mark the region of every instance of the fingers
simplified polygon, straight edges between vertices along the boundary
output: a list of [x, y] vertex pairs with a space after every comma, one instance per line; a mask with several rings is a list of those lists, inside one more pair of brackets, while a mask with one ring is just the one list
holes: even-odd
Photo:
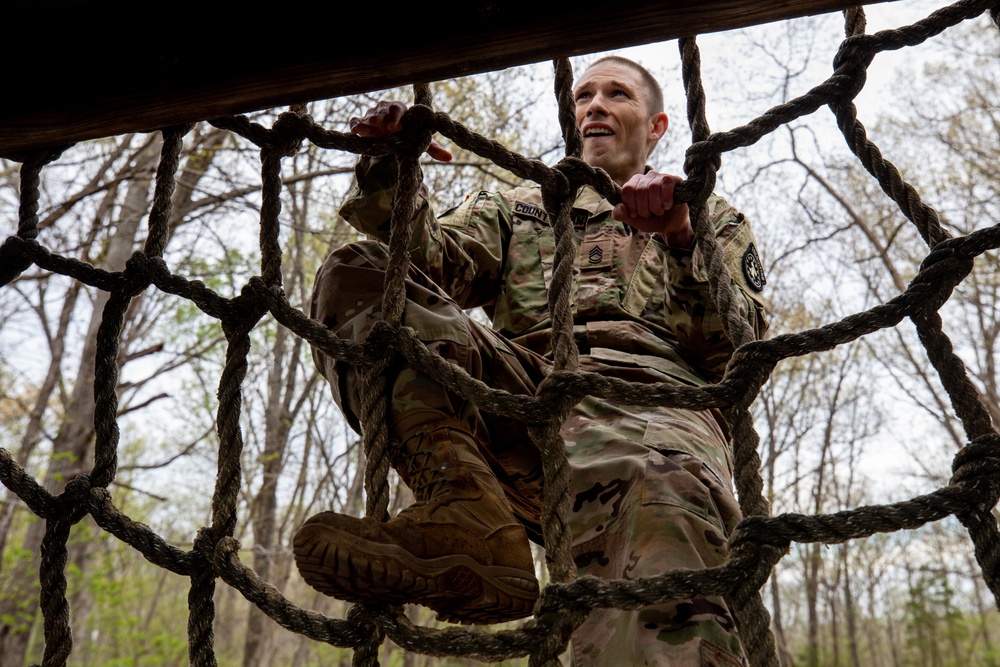
[[[402, 131], [402, 119], [407, 110], [407, 106], [403, 103], [398, 101], [380, 101], [376, 106], [370, 109], [362, 117], [352, 117], [349, 121], [350, 131], [357, 136], [377, 138], [387, 137]], [[436, 160], [447, 162], [452, 160], [452, 153], [435, 141], [431, 141], [426, 151], [429, 156]]]
[[436, 141], [432, 139], [426, 151], [430, 157], [436, 160], [444, 162], [448, 162], [452, 160], [452, 153], [443, 147]]
[[362, 117], [352, 117], [349, 122], [350, 132], [363, 137], [384, 137], [397, 133], [402, 129], [401, 120], [407, 108], [401, 101], [380, 101], [376, 106], [370, 109]]
[[623, 186], [621, 191], [622, 203], [627, 209], [631, 218], [661, 216], [673, 207], [673, 196], [675, 185], [681, 181], [680, 177], [651, 171], [644, 174], [638, 174], [634, 176]]
[[687, 204], [674, 205], [674, 191], [681, 178], [676, 176], [651, 171], [647, 173], [635, 175], [621, 189], [621, 204], [616, 205], [612, 212], [612, 217], [642, 231], [660, 233], [669, 244], [688, 248], [693, 237]]

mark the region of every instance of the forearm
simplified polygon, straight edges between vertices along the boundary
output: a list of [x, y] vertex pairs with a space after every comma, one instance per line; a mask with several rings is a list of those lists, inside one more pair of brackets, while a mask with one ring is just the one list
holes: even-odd
[[[499, 282], [505, 244], [509, 234], [509, 215], [505, 216], [502, 196], [485, 193], [470, 197], [460, 206], [437, 219], [429, 202], [429, 191], [422, 184], [415, 199], [414, 214], [410, 222], [412, 231], [409, 251], [411, 262], [441, 287], [465, 309], [488, 303], [493, 299]], [[356, 167], [356, 184], [340, 211], [340, 215], [358, 230], [385, 243], [389, 242], [392, 208], [398, 176], [396, 162], [391, 158], [363, 158]]]
[[[668, 248], [667, 290], [668, 317], [686, 356], [698, 365], [709, 378], [720, 378], [734, 349], [724, 330], [722, 317], [716, 309], [711, 295], [708, 271], [701, 249]], [[758, 338], [763, 336], [768, 326], [764, 310], [762, 291], [765, 281], [752, 231], [747, 220], [720, 198], [712, 198], [709, 203], [710, 218], [716, 229], [718, 242], [731, 277], [730, 287], [734, 305], [751, 326]]]

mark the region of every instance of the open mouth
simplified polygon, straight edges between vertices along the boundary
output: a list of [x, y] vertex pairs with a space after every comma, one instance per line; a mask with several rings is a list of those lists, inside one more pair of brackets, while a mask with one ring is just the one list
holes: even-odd
[[611, 136], [615, 133], [611, 130], [606, 128], [595, 127], [597, 128], [587, 128], [582, 135], [586, 138], [592, 137], [607, 136]]

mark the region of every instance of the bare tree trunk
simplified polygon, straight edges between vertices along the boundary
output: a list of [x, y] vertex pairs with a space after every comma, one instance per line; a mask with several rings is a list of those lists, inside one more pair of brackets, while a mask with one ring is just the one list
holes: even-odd
[[841, 662], [840, 645], [841, 644], [837, 589], [840, 572], [837, 572], [834, 581], [827, 588], [827, 595], [830, 618], [829, 622], [830, 628], [832, 658], [831, 667], [840, 667]]
[[[47, 280], [39, 283], [37, 311], [47, 338], [50, 355], [50, 360], [46, 375], [39, 389], [20, 443], [16, 461], [22, 468], [27, 466], [34, 451], [43, 438], [43, 420], [56, 389], [61, 382], [66, 338], [82, 286], [81, 282], [73, 281], [65, 292], [59, 319], [54, 330], [50, 330], [45, 313], [45, 301], [50, 298]], [[91, 219], [91, 227], [81, 246], [81, 253], [85, 256], [90, 253], [97, 236], [112, 213], [118, 193], [117, 183], [110, 185]], [[14, 492], [6, 489], [3, 510], [0, 514], [0, 568], [2, 568], [2, 555], [5, 551], [15, 510], [22, 505]], [[91, 181], [83, 187], [85, 191], [95, 188], [105, 178], [115, 162], [131, 143], [132, 135], [123, 137]], [[50, 214], [41, 226], [52, 225], [54, 214]]]
[[851, 575], [849, 567], [849, 542], [840, 546], [842, 562], [845, 618], [847, 627], [847, 637], [852, 667], [861, 667], [858, 649], [856, 610], [851, 584]]
[[895, 618], [890, 615], [887, 619], [887, 633], [889, 640], [892, 663], [893, 667], [901, 667], [903, 664], [903, 658], [900, 646], [900, 630]]
[[[61, 369], [65, 348], [66, 335], [80, 290], [81, 284], [75, 281], [67, 291], [56, 330], [50, 334], [50, 361], [46, 376], [40, 388], [23, 434], [16, 461], [22, 468], [26, 467], [35, 449], [42, 439], [43, 433], [43, 418], [61, 375]], [[0, 513], [0, 556], [5, 552], [15, 510], [22, 505], [12, 490], [6, 490], [2, 513]], [[0, 572], [4, 559], [0, 558]]]
[[993, 643], [989, 628], [992, 606], [986, 602], [983, 592], [982, 579], [979, 575], [979, 566], [970, 550], [966, 555], [967, 566], [972, 578], [978, 618], [978, 630], [983, 642], [988, 667], [995, 667], [998, 663], [994, 657]]
[[771, 579], [770, 583], [772, 603], [772, 620], [778, 648], [779, 660], [781, 667], [794, 667], [794, 657], [789, 650], [782, 620], [780, 591], [778, 586], [776, 573], [773, 573]]

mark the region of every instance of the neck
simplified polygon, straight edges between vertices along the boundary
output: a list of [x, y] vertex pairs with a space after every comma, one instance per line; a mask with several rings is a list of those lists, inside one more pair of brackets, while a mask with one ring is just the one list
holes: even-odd
[[616, 183], [621, 187], [625, 185], [633, 176], [646, 173], [646, 166], [644, 162], [640, 167], [629, 170], [624, 170], [617, 174], [609, 174]]

